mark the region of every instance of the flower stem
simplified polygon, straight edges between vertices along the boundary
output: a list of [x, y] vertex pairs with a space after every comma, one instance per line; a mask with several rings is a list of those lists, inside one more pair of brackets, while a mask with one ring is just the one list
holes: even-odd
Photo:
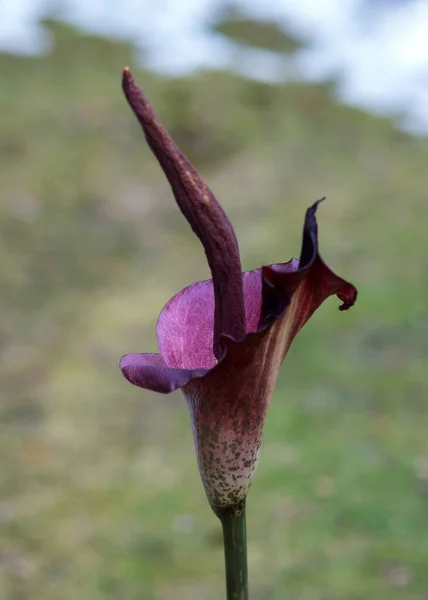
[[225, 508], [218, 510], [217, 514], [222, 524], [225, 555], [226, 578], [227, 600], [248, 600], [248, 580], [247, 557], [246, 527], [245, 500], [234, 506]]

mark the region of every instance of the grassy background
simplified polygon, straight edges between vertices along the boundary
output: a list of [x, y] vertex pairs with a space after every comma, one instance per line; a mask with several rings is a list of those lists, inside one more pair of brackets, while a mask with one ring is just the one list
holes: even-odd
[[299, 335], [285, 361], [267, 420], [260, 464], [248, 502], [250, 579], [253, 600], [362, 600], [368, 598], [419, 600], [428, 599], [428, 428], [426, 360], [428, 353], [427, 267], [428, 241], [428, 142], [397, 131], [391, 122], [335, 103], [332, 86], [258, 84], [226, 72], [201, 72], [189, 78], [167, 79], [136, 68], [132, 47], [83, 35], [52, 21], [53, 52], [35, 59], [0, 55], [1, 202], [0, 209], [0, 288], [1, 477], [0, 600], [114, 599], [131, 600], [212, 600], [223, 597], [224, 579], [220, 527], [206, 502], [196, 466], [186, 405], [180, 394], [161, 397], [132, 387], [119, 375], [118, 362], [121, 353], [156, 350], [155, 323], [159, 310], [175, 291], [209, 274], [203, 252], [173, 202], [172, 195], [123, 98], [120, 86], [121, 68], [128, 63], [167, 126], [221, 200], [236, 227], [246, 270], [298, 255], [304, 209], [323, 194], [329, 198], [319, 211], [321, 253], [331, 267], [357, 285], [361, 296], [350, 313], [339, 314], [336, 299], [328, 300]]

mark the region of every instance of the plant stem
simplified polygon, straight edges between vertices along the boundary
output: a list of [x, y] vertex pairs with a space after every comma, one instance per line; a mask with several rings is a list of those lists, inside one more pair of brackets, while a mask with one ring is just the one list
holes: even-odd
[[222, 523], [225, 555], [226, 578], [227, 600], [248, 600], [248, 580], [247, 557], [246, 526], [245, 500], [234, 506], [221, 509], [216, 512]]

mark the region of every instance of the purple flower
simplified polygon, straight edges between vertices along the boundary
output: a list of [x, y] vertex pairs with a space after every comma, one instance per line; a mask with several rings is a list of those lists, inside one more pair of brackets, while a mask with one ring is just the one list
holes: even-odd
[[121, 372], [133, 384], [152, 391], [166, 393], [181, 388], [189, 406], [199, 468], [207, 496], [214, 510], [236, 504], [246, 497], [257, 462], [267, 408], [275, 386], [279, 370], [294, 337], [322, 302], [335, 293], [342, 302], [339, 310], [346, 310], [354, 304], [357, 294], [355, 287], [333, 273], [322, 260], [318, 252], [316, 212], [319, 200], [306, 211], [300, 258], [242, 273], [238, 244], [230, 221], [211, 191], [162, 126], [145, 96], [135, 83], [129, 70], [125, 69], [123, 76], [123, 88], [128, 101], [143, 129], [148, 143], [170, 183], [176, 202], [204, 247], [212, 276], [211, 280], [194, 283], [171, 298], [161, 312], [156, 326], [160, 354], [129, 354], [121, 358]]

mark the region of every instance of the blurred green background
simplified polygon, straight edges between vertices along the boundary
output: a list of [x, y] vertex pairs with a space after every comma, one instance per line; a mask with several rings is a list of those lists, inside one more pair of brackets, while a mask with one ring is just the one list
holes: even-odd
[[[1, 479], [0, 600], [109, 600], [213, 600], [224, 596], [223, 552], [219, 524], [206, 502], [198, 473], [186, 405], [180, 393], [160, 397], [130, 386], [121, 376], [117, 363], [123, 353], [156, 350], [155, 321], [164, 303], [183, 286], [210, 275], [202, 249], [175, 205], [170, 190], [121, 93], [121, 68], [128, 64], [177, 142], [199, 168], [234, 222], [246, 270], [299, 255], [304, 210], [318, 197], [328, 196], [319, 213], [321, 252], [330, 267], [359, 287], [359, 301], [349, 313], [339, 314], [337, 299], [329, 299], [299, 334], [283, 366], [267, 420], [260, 464], [247, 502], [251, 599], [256, 600], [361, 600], [369, 598], [424, 600], [428, 597], [428, 429], [427, 394], [428, 315], [427, 302], [428, 141], [397, 130], [392, 122], [336, 103], [333, 84], [260, 83], [229, 72], [201, 71], [186, 77], [166, 78], [138, 67], [132, 46], [87, 35], [51, 20], [45, 24], [54, 38], [51, 52], [35, 58], [0, 54], [1, 253]], [[292, 52], [299, 44], [235, 20], [216, 24], [217, 30], [263, 47], [256, 35], [275, 40], [275, 51]]]

